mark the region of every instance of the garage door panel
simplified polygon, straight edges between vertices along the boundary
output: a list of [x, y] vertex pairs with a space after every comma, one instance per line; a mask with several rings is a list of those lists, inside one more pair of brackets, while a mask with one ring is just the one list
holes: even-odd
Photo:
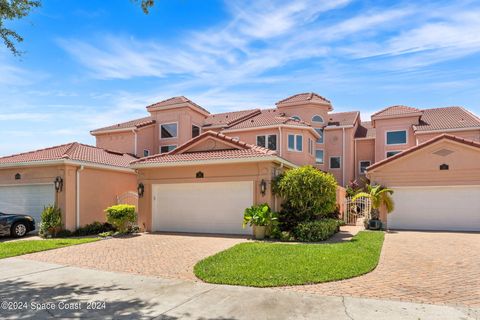
[[480, 231], [480, 187], [476, 186], [453, 186], [451, 187], [426, 187], [394, 188], [394, 193], [393, 198], [395, 202], [395, 210], [388, 215], [388, 226], [392, 229], [442, 230], [461, 231]]
[[4, 186], [0, 186], [0, 211], [7, 213], [18, 214], [23, 214], [32, 216], [36, 220], [37, 226], [40, 221], [41, 214], [45, 206], [52, 205], [55, 203], [55, 194], [54, 187], [51, 183], [47, 185], [26, 185]]
[[249, 181], [240, 182], [183, 183], [179, 184], [161, 184], [153, 186], [153, 231], [162, 231], [217, 233], [244, 234], [251, 234], [251, 229], [242, 229], [243, 210], [253, 204], [253, 182]]

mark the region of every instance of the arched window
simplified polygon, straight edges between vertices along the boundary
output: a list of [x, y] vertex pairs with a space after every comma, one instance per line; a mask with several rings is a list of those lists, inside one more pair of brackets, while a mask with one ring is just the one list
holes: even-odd
[[324, 121], [322, 117], [318, 115], [316, 115], [312, 117], [312, 122], [323, 123]]
[[296, 120], [301, 121], [301, 118], [298, 116], [292, 116], [291, 118]]

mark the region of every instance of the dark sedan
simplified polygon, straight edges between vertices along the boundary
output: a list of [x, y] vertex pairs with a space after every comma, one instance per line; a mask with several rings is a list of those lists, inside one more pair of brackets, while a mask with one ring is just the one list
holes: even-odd
[[26, 215], [12, 214], [8, 214], [0, 212], [0, 236], [4, 236], [21, 237], [25, 236], [27, 233], [35, 230], [35, 220], [30, 216]]

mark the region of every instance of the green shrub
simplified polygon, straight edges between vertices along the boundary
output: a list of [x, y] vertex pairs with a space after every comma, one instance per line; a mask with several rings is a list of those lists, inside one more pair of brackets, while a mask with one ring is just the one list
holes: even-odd
[[285, 173], [274, 180], [274, 185], [273, 189], [274, 193], [282, 197], [284, 201], [283, 208], [284, 214], [290, 217], [283, 217], [295, 224], [306, 221], [311, 221], [335, 211], [336, 207], [336, 196], [337, 182], [333, 175], [321, 171], [311, 166], [305, 166], [289, 170]]
[[45, 237], [54, 236], [61, 230], [62, 224], [61, 216], [61, 212], [60, 208], [53, 206], [45, 207], [41, 215], [41, 220], [39, 232], [40, 236]]
[[137, 215], [135, 211], [135, 206], [131, 205], [123, 204], [115, 205], [105, 209], [107, 221], [111, 224], [116, 227], [116, 228], [120, 233], [124, 233], [128, 232], [129, 228], [131, 228], [137, 219]]
[[97, 235], [100, 233], [111, 231], [115, 231], [115, 227], [111, 224], [107, 222], [106, 223], [102, 223], [97, 221], [94, 222], [86, 225], [77, 229], [74, 233], [75, 236], [80, 236]]
[[299, 223], [293, 231], [295, 236], [296, 240], [304, 242], [311, 242], [322, 241], [327, 239], [334, 235], [337, 231], [339, 226], [339, 221], [332, 219], [325, 219], [321, 220]]

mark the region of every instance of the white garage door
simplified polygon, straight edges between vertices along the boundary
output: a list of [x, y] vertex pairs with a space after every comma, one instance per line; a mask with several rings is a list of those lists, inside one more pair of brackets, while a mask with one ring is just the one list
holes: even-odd
[[0, 186], [0, 212], [16, 214], [24, 214], [32, 216], [35, 220], [37, 224], [37, 231], [40, 220], [41, 214], [45, 206], [53, 205], [55, 201], [55, 193], [53, 184], [47, 184], [45, 185], [27, 185], [5, 186]]
[[388, 228], [393, 229], [434, 230], [469, 231], [480, 231], [480, 186], [452, 186], [448, 187], [426, 187], [394, 188], [394, 193], [393, 198], [395, 202], [395, 210], [388, 215]]
[[242, 228], [243, 215], [244, 209], [253, 204], [253, 181], [242, 181], [240, 182], [185, 183], [179, 184], [157, 184], [152, 187], [153, 204], [152, 213], [153, 231], [195, 232], [204, 233], [247, 234], [251, 234], [251, 230]]

